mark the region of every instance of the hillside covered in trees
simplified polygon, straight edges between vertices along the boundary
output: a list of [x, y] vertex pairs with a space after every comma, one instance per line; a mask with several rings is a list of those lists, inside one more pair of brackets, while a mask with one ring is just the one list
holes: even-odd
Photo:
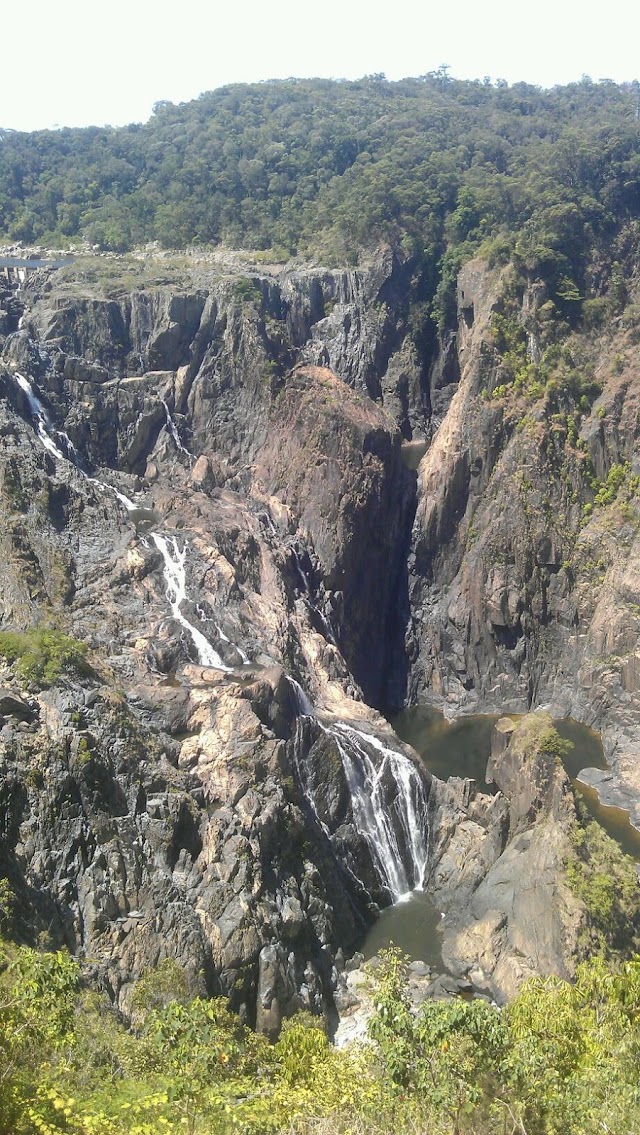
[[374, 75], [357, 81], [291, 80], [225, 87], [186, 104], [158, 103], [149, 123], [121, 128], [66, 129], [25, 134], [5, 130], [0, 137], [0, 229], [9, 239], [59, 244], [84, 239], [105, 249], [124, 250], [155, 239], [167, 247], [217, 243], [275, 252], [277, 256], [313, 255], [341, 263], [357, 261], [360, 251], [388, 240], [414, 257], [423, 269], [427, 291], [434, 292], [438, 274], [448, 283], [461, 260], [491, 241], [493, 257], [506, 257], [515, 246], [521, 259], [541, 267], [569, 306], [600, 281], [586, 276], [589, 249], [607, 245], [623, 219], [635, 216], [640, 198], [640, 158], [637, 85], [590, 81], [544, 91], [529, 85], [451, 80], [445, 70], [393, 83]]

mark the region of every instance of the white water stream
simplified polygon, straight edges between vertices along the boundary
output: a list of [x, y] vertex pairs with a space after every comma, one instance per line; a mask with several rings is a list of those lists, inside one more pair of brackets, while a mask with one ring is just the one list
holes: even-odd
[[[54, 431], [45, 409], [33, 390], [32, 386], [22, 374], [15, 372], [14, 377], [18, 386], [26, 396], [30, 411], [35, 423], [36, 432], [38, 437], [45, 449], [58, 459], [69, 460], [54, 441], [52, 435]], [[69, 445], [73, 451], [72, 442], [67, 438]]]
[[[201, 632], [182, 614], [181, 606], [187, 598], [185, 561], [188, 548], [186, 540], [181, 551], [175, 537], [169, 538], [157, 533], [150, 533], [150, 537], [163, 558], [166, 594], [173, 616], [189, 634], [195, 647], [200, 664], [229, 672], [231, 668], [224, 664], [219, 655]], [[81, 467], [78, 455], [71, 441], [64, 432], [55, 430], [43, 405], [30, 383], [23, 375], [16, 372], [14, 378], [26, 397], [39, 440], [46, 450], [56, 458], [72, 464], [82, 476], [102, 491], [112, 492], [129, 513], [138, 507], [132, 500], [113, 486], [96, 478], [87, 476]], [[182, 449], [176, 430], [167, 406], [164, 402], [169, 431], [177, 446]], [[65, 442], [67, 454], [62, 451], [53, 438], [54, 433]], [[214, 624], [221, 638], [228, 642], [227, 636]], [[248, 661], [241, 650], [240, 655]]]
[[315, 614], [323, 629], [326, 639], [335, 646], [337, 646], [333, 632], [328, 620], [322, 611], [313, 600], [313, 591], [307, 574], [303, 567], [299, 556], [295, 548], [291, 547], [292, 556], [301, 585], [299, 589], [309, 609]]
[[[300, 717], [313, 717], [326, 736], [331, 737], [338, 750], [350, 796], [353, 821], [357, 831], [366, 842], [379, 879], [389, 889], [394, 903], [407, 900], [414, 891], [422, 890], [426, 882], [428, 859], [428, 806], [426, 786], [416, 765], [404, 754], [387, 746], [376, 736], [341, 721], [323, 724], [316, 716], [311, 702], [303, 687], [288, 674], [287, 679], [293, 691]], [[295, 745], [299, 780], [304, 786], [305, 780]], [[317, 817], [315, 802], [311, 798], [310, 802]]]
[[191, 636], [201, 664], [229, 672], [231, 668], [225, 665], [219, 655], [200, 631], [186, 619], [181, 610], [182, 603], [187, 599], [185, 562], [188, 545], [186, 541], [181, 552], [176, 537], [168, 538], [157, 533], [150, 533], [150, 538], [163, 557], [166, 592], [173, 616]]
[[167, 403], [163, 398], [162, 403], [165, 413], [167, 430], [174, 444], [180, 453], [186, 456], [192, 461], [193, 459], [192, 455], [183, 445], [180, 439], [176, 425]]
[[[412, 891], [423, 889], [427, 867], [427, 801], [424, 783], [415, 765], [403, 754], [388, 747], [376, 737], [339, 721], [324, 728], [337, 744], [350, 793], [354, 823], [368, 845], [379, 876], [387, 885], [395, 902], [408, 898]], [[389, 803], [390, 779], [392, 783], [393, 800]], [[374, 759], [371, 750], [380, 755], [378, 763]]]
[[[319, 722], [320, 728], [336, 743], [350, 795], [354, 825], [367, 844], [380, 881], [388, 887], [394, 902], [399, 902], [424, 886], [427, 864], [427, 802], [425, 786], [415, 765], [403, 754], [388, 747], [376, 737], [343, 722], [324, 725]], [[230, 672], [206, 637], [182, 614], [181, 605], [187, 600], [186, 571], [187, 542], [180, 548], [176, 537], [153, 532], [150, 537], [163, 559], [167, 599], [173, 616], [190, 636], [201, 664]], [[129, 513], [138, 507], [133, 501], [114, 487], [96, 478], [89, 478], [82, 469], [73, 445], [63, 432], [55, 431], [45, 409], [24, 375], [14, 374], [16, 382], [26, 396], [40, 442], [57, 459], [69, 462], [94, 485], [115, 495]], [[302, 686], [289, 676], [300, 716], [315, 717], [313, 706]], [[309, 596], [311, 588], [298, 558], [294, 552], [304, 592]], [[166, 405], [168, 429], [176, 445], [182, 449]], [[52, 437], [55, 432], [67, 449], [66, 455]], [[230, 641], [215, 623], [220, 639]]]
[[301, 716], [305, 716], [314, 717], [314, 712], [313, 706], [308, 696], [300, 684], [293, 678], [287, 674], [287, 680], [293, 691], [298, 711]]

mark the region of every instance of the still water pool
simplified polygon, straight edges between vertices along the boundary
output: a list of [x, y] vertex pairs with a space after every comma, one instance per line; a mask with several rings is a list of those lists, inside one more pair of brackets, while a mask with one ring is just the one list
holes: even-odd
[[[442, 779], [452, 776], [475, 778], [482, 791], [495, 791], [494, 786], [487, 786], [485, 779], [488, 759], [490, 755], [492, 730], [500, 715], [476, 715], [458, 718], [450, 723], [440, 712], [421, 706], [403, 711], [391, 720], [393, 728], [402, 740], [412, 745], [432, 773]], [[595, 791], [579, 782], [577, 778], [581, 770], [587, 768], [607, 769], [599, 734], [570, 718], [553, 721], [560, 736], [571, 742], [573, 747], [563, 759], [563, 764], [575, 790], [583, 800], [590, 814], [619, 844], [624, 851], [640, 862], [640, 832], [631, 825], [626, 811], [601, 804]]]
[[406, 899], [383, 910], [368, 931], [359, 948], [367, 960], [392, 944], [398, 947], [413, 960], [422, 960], [439, 972], [443, 970], [441, 950], [441, 930], [442, 916], [430, 898], [423, 892], [415, 891]]

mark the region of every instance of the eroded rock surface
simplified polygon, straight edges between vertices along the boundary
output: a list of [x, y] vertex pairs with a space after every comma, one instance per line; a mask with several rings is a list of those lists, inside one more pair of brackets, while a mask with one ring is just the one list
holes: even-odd
[[[270, 1035], [297, 1006], [332, 1013], [337, 951], [350, 951], [390, 892], [358, 824], [332, 722], [343, 721], [364, 735], [379, 769], [394, 840], [400, 831], [385, 745], [412, 761], [377, 711], [407, 699], [432, 700], [451, 710], [551, 706], [603, 729], [618, 781], [638, 801], [635, 523], [615, 527], [603, 512], [583, 525], [583, 493], [572, 465], [560, 468], [540, 419], [519, 425], [490, 394], [498, 373], [489, 320], [499, 298], [500, 277], [473, 263], [460, 276], [460, 328], [443, 336], [437, 358], [419, 358], [409, 332], [410, 266], [383, 249], [365, 270], [236, 270], [107, 297], [39, 273], [23, 292], [24, 312], [6, 301], [0, 378], [0, 599], [3, 629], [52, 623], [89, 645], [88, 671], [30, 691], [9, 665], [1, 672], [2, 863], [17, 893], [20, 933], [32, 939], [42, 932], [85, 957], [125, 1010], [134, 980], [165, 956], [178, 957], [196, 990], [219, 990]], [[566, 972], [578, 914], [557, 884], [571, 810], [559, 773], [511, 742], [496, 759], [497, 796], [483, 796], [467, 781], [442, 785], [421, 773], [429, 802], [429, 886], [444, 911], [449, 967], [505, 997], [530, 972]], [[598, 469], [634, 456], [634, 387], [631, 376], [605, 388], [606, 422], [590, 415], [581, 435]], [[402, 441], [434, 436], [415, 476], [403, 463]], [[26, 375], [43, 407], [40, 417], [15, 375]], [[606, 548], [607, 565], [591, 570], [597, 545]]]
[[[499, 792], [491, 798], [475, 792], [472, 781], [451, 781], [434, 796], [454, 827], [442, 853], [436, 846], [430, 886], [444, 913], [443, 959], [453, 973], [462, 974], [501, 1000], [512, 997], [523, 980], [540, 972], [570, 977], [583, 910], [565, 882], [564, 867], [571, 848], [569, 832], [577, 817], [569, 781], [554, 750], [554, 735], [549, 714], [537, 713], [522, 718], [516, 726], [508, 718], [497, 725], [486, 779], [495, 783]], [[436, 813], [433, 828], [445, 836], [442, 818]]]
[[[461, 272], [458, 287], [459, 321], [455, 340], [460, 376], [442, 423], [419, 467], [417, 505], [407, 569], [407, 601], [404, 606], [405, 633], [401, 649], [409, 660], [402, 696], [439, 705], [449, 714], [469, 710], [522, 711], [546, 705], [556, 717], [569, 715], [600, 730], [618, 789], [636, 823], [640, 823], [640, 707], [636, 677], [640, 628], [635, 602], [638, 555], [638, 510], [633, 480], [620, 498], [594, 504], [588, 468], [605, 481], [613, 466], [623, 465], [632, 479], [640, 465], [637, 444], [638, 389], [631, 338], [622, 323], [583, 346], [577, 336], [568, 351], [582, 352], [602, 392], [580, 415], [580, 424], [568, 433], [568, 414], [553, 413], [541, 404], [493, 396], [502, 381], [491, 316], [503, 310], [505, 282], [501, 271], [489, 272], [481, 262], [470, 262]], [[543, 297], [524, 289], [519, 317], [524, 328], [531, 328], [531, 314]]]

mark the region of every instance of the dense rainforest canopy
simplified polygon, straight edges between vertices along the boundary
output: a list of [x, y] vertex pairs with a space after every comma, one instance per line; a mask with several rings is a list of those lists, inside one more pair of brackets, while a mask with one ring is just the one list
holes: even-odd
[[375, 74], [354, 82], [314, 79], [227, 86], [186, 104], [158, 103], [150, 122], [128, 126], [0, 134], [0, 230], [13, 240], [65, 243], [82, 237], [106, 249], [122, 250], [153, 240], [172, 248], [198, 242], [276, 251], [279, 255], [312, 254], [342, 262], [355, 260], [361, 250], [386, 239], [435, 270], [447, 253], [445, 268], [489, 240], [502, 255], [517, 242], [521, 256], [544, 263], [568, 296], [583, 289], [586, 248], [608, 239], [616, 222], [637, 215], [640, 199], [640, 126], [638, 122], [638, 84], [583, 81], [545, 91], [529, 85], [452, 80], [445, 69], [419, 78], [390, 82]]

